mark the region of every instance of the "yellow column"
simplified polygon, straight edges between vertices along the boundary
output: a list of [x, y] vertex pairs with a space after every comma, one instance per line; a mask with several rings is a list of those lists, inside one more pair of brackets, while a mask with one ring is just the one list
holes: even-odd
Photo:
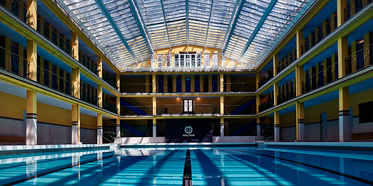
[[168, 76], [166, 75], [163, 76], [164, 80], [164, 92], [168, 92]]
[[103, 106], [103, 98], [102, 85], [97, 85], [97, 105], [102, 108]]
[[18, 44], [18, 56], [20, 56], [18, 62], [19, 67], [18, 70], [19, 75], [24, 76], [25, 76], [24, 71], [24, 60], [23, 62], [24, 56], [24, 46], [20, 44]]
[[[64, 92], [65, 92], [65, 91], [67, 87], [66, 88], [66, 83], [65, 82], [67, 81], [66, 76], [66, 72], [64, 69], [62, 72], [62, 76], [61, 74], [63, 81], [63, 87], [62, 85], [63, 90], [60, 90]], [[70, 81], [69, 79], [68, 81]]]
[[276, 55], [273, 55], [273, 76], [276, 76], [278, 72], [277, 73], [278, 61], [278, 54], [274, 54]]
[[187, 91], [184, 89], [186, 89], [185, 76], [186, 75], [182, 75], [181, 77], [182, 81], [182, 92], [183, 92]]
[[208, 92], [212, 92], [212, 75], [208, 75], [208, 84], [209, 82], [208, 88]]
[[280, 84], [276, 83], [272, 86], [275, 86], [273, 87], [274, 91], [274, 105], [275, 107], [278, 103], [279, 89], [279, 85]]
[[227, 86], [226, 90], [227, 92], [231, 92], [231, 75], [227, 74], [226, 77], [226, 88]]
[[203, 75], [200, 75], [200, 92], [201, 92], [205, 91], [203, 89], [204, 86], [203, 85], [204, 82], [203, 79]]
[[157, 86], [156, 79], [156, 75], [154, 74], [152, 74], [152, 92], [155, 93], [157, 92]]
[[7, 51], [5, 53], [5, 69], [11, 71], [12, 56], [11, 53], [11, 39], [9, 37], [5, 36], [1, 37], [2, 42], [4, 43], [4, 47]]
[[81, 85], [80, 80], [80, 69], [78, 68], [73, 68], [72, 71], [72, 83], [73, 87], [72, 92], [73, 90], [73, 96], [80, 99], [80, 83]]
[[343, 24], [345, 20], [344, 21], [345, 13], [344, 9], [347, 5], [347, 0], [337, 0], [337, 27], [341, 26]]
[[336, 80], [336, 74], [338, 69], [336, 69], [336, 63], [338, 63], [338, 61], [336, 61], [337, 55], [338, 54], [332, 54], [331, 59], [331, 68], [332, 68], [331, 72], [332, 78], [331, 77], [332, 81]]
[[[350, 138], [349, 121], [349, 91], [348, 87], [343, 87], [339, 89], [339, 141], [342, 142], [347, 142], [351, 140]], [[348, 54], [348, 46], [347, 37], [342, 37], [338, 39], [338, 69], [339, 67], [338, 73], [340, 79], [346, 75], [345, 69], [345, 65], [344, 61]]]
[[328, 59], [324, 59], [323, 62], [323, 81], [324, 85], [327, 84], [327, 69], [328, 65], [327, 67], [329, 60], [330, 62], [330, 58], [326, 58]]
[[118, 95], [116, 98], [116, 107], [118, 112], [117, 113], [119, 116], [120, 114], [120, 109], [121, 111], [120, 102], [120, 98]]
[[153, 115], [157, 115], [157, 110], [156, 97], [155, 96], [151, 99], [153, 99]]
[[275, 111], [277, 112], [274, 112], [274, 141], [276, 142], [280, 142], [280, 118], [279, 111]]
[[120, 74], [116, 74], [116, 81], [117, 89], [120, 93]]
[[223, 115], [224, 115], [224, 96], [220, 96], [220, 114]]
[[191, 75], [191, 92], [195, 92], [195, 82], [194, 75]]
[[36, 30], [37, 30], [37, 0], [27, 0], [26, 5], [26, 7], [29, 12], [29, 25]]
[[219, 82], [221, 83], [219, 84], [220, 86], [220, 92], [224, 92], [224, 75], [225, 74], [221, 73], [219, 75], [220, 79], [219, 77], [220, 81]]
[[146, 75], [145, 78], [145, 92], [148, 93], [150, 92], [150, 79], [148, 75]]
[[71, 40], [72, 52], [73, 58], [77, 60], [78, 62], [79, 60], [79, 40], [78, 36], [76, 32], [72, 32], [72, 42]]
[[173, 78], [173, 92], [176, 92], [177, 90], [176, 86], [177, 84], [177, 76], [175, 75], [174, 74], [172, 80]]
[[97, 144], [102, 144], [103, 133], [102, 120], [102, 115], [101, 113], [97, 113]]
[[27, 60], [30, 64], [29, 65], [29, 79], [34, 80], [32, 81], [37, 81], [37, 45], [35, 41], [31, 40], [27, 40]]
[[304, 103], [298, 102], [296, 104], [296, 140], [299, 141], [304, 142], [305, 140], [305, 134], [304, 117]]
[[99, 77], [102, 78], [103, 76], [102, 60], [102, 57], [98, 55], [97, 56], [97, 72]]
[[260, 95], [256, 95], [256, 113], [259, 113], [260, 99]]
[[[373, 34], [373, 33], [369, 32], [364, 35], [364, 48], [368, 48], [371, 43], [370, 41], [372, 40]], [[372, 51], [368, 50], [365, 50], [364, 53], [364, 67], [366, 67], [370, 65], [371, 64], [371, 60], [372, 60], [370, 57], [371, 54], [369, 53]]]
[[296, 43], [297, 55], [297, 59], [302, 55], [302, 51], [301, 49], [304, 41], [303, 38], [303, 30], [298, 30], [296, 33]]
[[37, 96], [36, 91], [32, 90], [27, 90], [26, 105], [26, 145], [37, 145]]
[[80, 105], [78, 104], [73, 104], [72, 107], [72, 144], [79, 144], [80, 140]]
[[296, 66], [296, 96], [298, 96], [302, 95], [302, 86], [304, 79], [304, 75], [303, 66]]

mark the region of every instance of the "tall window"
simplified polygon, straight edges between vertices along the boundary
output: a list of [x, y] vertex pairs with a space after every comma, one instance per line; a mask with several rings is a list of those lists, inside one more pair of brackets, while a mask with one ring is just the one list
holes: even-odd
[[[373, 105], [373, 101], [369, 102], [359, 104], [359, 123], [364, 123], [373, 122], [373, 110], [371, 109]], [[352, 114], [351, 112], [350, 114]]]
[[210, 54], [205, 54], [204, 57], [204, 63], [205, 67], [209, 67], [210, 65]]
[[194, 111], [194, 100], [183, 100], [183, 113], [193, 113]]
[[172, 55], [168, 54], [166, 56], [166, 63], [167, 67], [170, 67], [171, 61], [171, 56]]
[[157, 56], [158, 68], [161, 68], [163, 65], [163, 54], [158, 54]]
[[218, 54], [213, 54], [212, 57], [213, 66], [215, 67], [218, 66]]

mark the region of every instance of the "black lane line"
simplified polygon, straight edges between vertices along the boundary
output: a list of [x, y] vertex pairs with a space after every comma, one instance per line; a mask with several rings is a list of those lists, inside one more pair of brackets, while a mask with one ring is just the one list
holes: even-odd
[[[67, 166], [51, 171], [39, 174], [22, 179], [12, 182], [5, 184], [3, 185], [13, 185], [28, 181], [29, 180], [39, 177], [43, 176], [56, 172], [66, 169], [74, 167], [80, 165], [82, 165], [93, 162], [98, 161], [96, 158], [95, 160], [91, 160], [83, 163], [79, 163], [78, 165], [73, 166], [71, 165]], [[110, 156], [104, 157], [101, 159], [100, 160], [106, 159], [118, 156], [120, 155], [112, 155], [114, 156]]]
[[192, 186], [192, 180], [191, 163], [190, 154], [190, 150], [188, 149], [186, 153], [186, 155], [184, 169], [183, 182], [183, 186]]
[[331, 173], [341, 176], [343, 176], [352, 179], [356, 181], [359, 181], [369, 185], [373, 185], [373, 181], [366, 180], [359, 177], [358, 177], [351, 175], [342, 173], [328, 169], [312, 165], [296, 161], [272, 156], [273, 155], [268, 155], [252, 152], [242, 150], [245, 152], [246, 152], [263, 156], [269, 157], [286, 161], [298, 164], [307, 166], [321, 170]]

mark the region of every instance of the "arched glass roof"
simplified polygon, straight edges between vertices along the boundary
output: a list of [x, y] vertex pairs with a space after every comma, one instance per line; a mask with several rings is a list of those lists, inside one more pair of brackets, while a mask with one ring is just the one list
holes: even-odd
[[316, 0], [54, 0], [58, 5], [88, 36], [107, 56], [118, 68], [122, 69], [145, 60], [154, 59], [154, 50], [185, 45], [191, 45], [221, 49], [223, 58], [230, 58], [247, 65], [241, 65], [242, 68], [253, 68], [258, 64], [263, 61], [266, 56], [309, 8]]

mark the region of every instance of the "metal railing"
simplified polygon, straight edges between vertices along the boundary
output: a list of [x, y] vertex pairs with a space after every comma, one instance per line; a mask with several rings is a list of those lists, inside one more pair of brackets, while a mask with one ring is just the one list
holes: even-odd
[[104, 99], [102, 103], [103, 108], [114, 113], [118, 113], [118, 111], [115, 104], [111, 103], [108, 101]]
[[53, 89], [69, 95], [73, 96], [73, 92], [72, 91], [74, 90], [73, 86], [71, 82], [67, 80], [53, 72], [49, 71], [49, 69], [45, 69], [45, 68], [39, 65], [37, 65], [37, 77], [38, 75], [37, 82], [39, 83], [49, 87]]
[[97, 75], [98, 74], [97, 65], [97, 64], [90, 60], [88, 60], [88, 58], [86, 56], [82, 55], [79, 58], [79, 62], [89, 69], [92, 72]]
[[[227, 92], [254, 92], [256, 91], [256, 89], [255, 85], [244, 82], [239, 82], [241, 83], [224, 83], [224, 90]], [[228, 86], [231, 89], [228, 91]]]
[[110, 78], [106, 75], [103, 74], [103, 78], [102, 79], [114, 88], [117, 89], [118, 88], [116, 82]]
[[208, 114], [206, 113], [216, 114], [220, 113], [218, 106], [217, 106], [213, 104], [194, 104], [193, 107], [193, 111], [185, 111], [183, 105], [181, 104], [165, 104], [159, 109], [157, 109], [157, 114], [189, 114], [187, 113], [194, 114]]
[[242, 105], [225, 105], [224, 108], [224, 113], [225, 115], [229, 114], [236, 115], [243, 115], [256, 114], [256, 104], [253, 104], [253, 105], [246, 107]]
[[90, 94], [86, 94], [83, 90], [82, 92], [83, 89], [81, 89], [81, 92], [80, 99], [84, 101], [92, 104], [98, 106], [98, 100], [97, 96], [94, 96]]
[[291, 64], [296, 60], [296, 49], [294, 53], [292, 52], [286, 56], [281, 60], [278, 62], [280, 62], [277, 67], [277, 73], [281, 72], [284, 69]]
[[274, 102], [273, 99], [269, 98], [267, 98], [269, 99], [265, 102], [259, 105], [259, 112], [261, 112], [270, 108], [274, 106]]
[[277, 96], [277, 104], [280, 104], [287, 101], [292, 99], [296, 97], [296, 94], [293, 88], [294, 87], [290, 87], [289, 91], [288, 89], [289, 92], [284, 93], [282, 96], [278, 95]]
[[0, 5], [4, 8], [6, 9], [14, 15], [18, 17], [21, 20], [27, 24], [29, 24], [29, 21], [30, 13], [27, 9], [23, 4], [23, 0], [21, 1], [22, 3], [16, 0], [0, 0]]
[[[321, 70], [315, 74], [314, 74], [310, 77], [306, 78], [302, 83], [302, 92], [303, 94], [315, 89], [316, 89], [330, 83], [335, 79], [335, 80], [338, 79], [338, 63], [336, 62], [333, 64], [332, 64], [325, 69]], [[333, 78], [333, 73], [335, 76], [335, 78]]]
[[310, 38], [305, 39], [304, 43], [305, 44], [301, 45], [301, 53], [302, 55], [313, 47], [318, 43], [324, 38], [332, 32], [332, 29], [330, 28], [336, 28], [337, 26], [336, 24], [337, 16], [336, 14], [332, 19], [327, 21], [325, 25], [321, 26], [316, 32], [311, 34]]
[[350, 1], [344, 9], [344, 20], [346, 21], [362, 9], [370, 3], [373, 1], [371, 0], [350, 0]]
[[122, 106], [120, 112], [121, 110], [121, 115], [152, 115], [153, 110], [153, 106]]
[[[152, 90], [152, 84], [150, 83], [130, 83], [122, 85], [121, 86], [121, 92], [134, 93], [140, 92], [143, 93], [150, 93]], [[148, 87], [148, 91], [147, 89], [146, 87]]]
[[25, 59], [12, 52], [7, 50], [2, 47], [0, 47], [0, 68], [8, 71], [23, 77], [29, 78], [29, 65], [30, 63]]
[[373, 44], [370, 44], [370, 45], [366, 47], [347, 57], [345, 60], [346, 70], [345, 68], [346, 75], [350, 74], [357, 71], [369, 66], [373, 64]]
[[259, 82], [259, 87], [258, 85], [259, 88], [265, 84], [266, 83], [273, 78], [273, 72], [274, 71], [270, 70], [265, 78], [261, 79]]
[[37, 21], [37, 31], [54, 44], [65, 52], [69, 55], [73, 57], [74, 57], [74, 52], [72, 46], [71, 48], [71, 43], [64, 38], [52, 28], [38, 18]]

